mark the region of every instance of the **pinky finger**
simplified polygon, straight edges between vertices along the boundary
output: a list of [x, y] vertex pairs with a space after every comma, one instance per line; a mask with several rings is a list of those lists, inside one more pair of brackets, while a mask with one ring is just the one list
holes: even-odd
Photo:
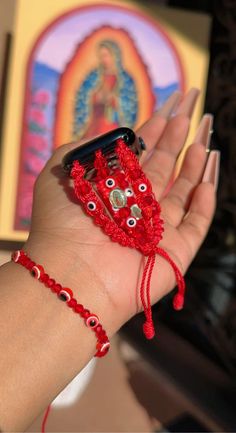
[[202, 243], [207, 233], [214, 215], [216, 203], [216, 192], [219, 174], [220, 156], [220, 152], [216, 151], [212, 151], [209, 156], [201, 183], [196, 188], [191, 201], [188, 212], [178, 228], [179, 232], [184, 239], [189, 248], [192, 258], [195, 256], [196, 252]]

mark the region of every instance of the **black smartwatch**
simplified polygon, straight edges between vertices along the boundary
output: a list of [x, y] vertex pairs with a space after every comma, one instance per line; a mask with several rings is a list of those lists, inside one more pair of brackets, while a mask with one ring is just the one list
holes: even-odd
[[62, 161], [62, 166], [65, 172], [70, 173], [72, 166], [74, 161], [78, 161], [85, 169], [85, 177], [92, 179], [93, 175], [94, 169], [94, 160], [96, 151], [101, 150], [103, 154], [106, 158], [110, 167], [114, 167], [117, 162], [117, 156], [115, 152], [115, 149], [118, 139], [122, 139], [133, 152], [139, 157], [146, 148], [146, 146], [142, 138], [137, 136], [134, 131], [129, 128], [125, 127], [120, 127], [105, 134], [97, 137], [86, 143], [67, 153], [64, 157]]

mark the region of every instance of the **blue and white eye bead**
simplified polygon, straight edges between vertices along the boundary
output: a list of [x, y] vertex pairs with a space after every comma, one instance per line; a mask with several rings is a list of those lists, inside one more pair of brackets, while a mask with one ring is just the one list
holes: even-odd
[[87, 206], [88, 210], [92, 211], [96, 210], [96, 203], [92, 201], [89, 201], [87, 204]]
[[115, 182], [113, 178], [108, 178], [105, 183], [108, 188], [111, 188], [115, 186]]
[[141, 192], [145, 192], [147, 189], [147, 185], [145, 183], [141, 183], [138, 187], [139, 191]]
[[132, 217], [129, 217], [126, 222], [127, 226], [131, 228], [135, 227], [136, 225], [136, 219]]
[[99, 322], [99, 320], [97, 316], [96, 315], [92, 315], [90, 316], [86, 319], [85, 323], [87, 327], [94, 328], [98, 326]]
[[130, 197], [134, 195], [133, 190], [130, 188], [126, 188], [125, 191], [125, 195], [128, 197]]

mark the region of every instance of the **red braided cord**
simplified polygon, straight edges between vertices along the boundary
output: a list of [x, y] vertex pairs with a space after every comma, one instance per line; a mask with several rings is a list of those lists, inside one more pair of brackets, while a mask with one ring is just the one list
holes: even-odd
[[[157, 246], [162, 238], [163, 230], [163, 221], [160, 216], [161, 208], [154, 196], [151, 184], [144, 173], [135, 154], [128, 148], [123, 140], [119, 139], [117, 142], [116, 153], [120, 164], [120, 168], [109, 168], [107, 161], [105, 157], [100, 150], [96, 152], [94, 164], [96, 171], [96, 175], [94, 179], [94, 184], [97, 190], [96, 193], [90, 182], [84, 178], [85, 170], [78, 162], [74, 162], [71, 174], [74, 179], [75, 194], [82, 203], [87, 214], [93, 217], [95, 224], [99, 225], [112, 240], [119, 243], [123, 246], [128, 246], [138, 250], [148, 258], [145, 266], [140, 289], [140, 295], [146, 319], [143, 328], [145, 334], [147, 338], [152, 338], [155, 333], [152, 318], [150, 292], [151, 278], [155, 261], [155, 254], [159, 254], [168, 261], [174, 271], [178, 287], [178, 292], [175, 296], [173, 302], [174, 309], [182, 309], [184, 301], [185, 283], [181, 272], [173, 261], [165, 251]], [[114, 209], [111, 204], [111, 190], [106, 181], [113, 181], [114, 187], [119, 193], [128, 188], [132, 188], [134, 193], [134, 197], [128, 198], [126, 204], [122, 205], [121, 208]], [[128, 216], [131, 216], [131, 207], [134, 203], [141, 210], [142, 216], [138, 218], [134, 228], [128, 228], [126, 222]], [[95, 206], [94, 209], [89, 209], [88, 204], [92, 202]], [[145, 187], [142, 191], [140, 185]]]
[[[152, 314], [151, 305], [150, 292], [150, 288], [151, 278], [155, 262], [155, 254], [153, 254], [148, 257], [143, 273], [143, 275], [140, 290], [140, 296], [142, 303], [144, 311], [144, 313], [146, 317], [146, 321], [143, 325], [143, 331], [146, 337], [146, 338], [151, 339], [154, 337], [155, 333], [154, 324], [153, 325]], [[146, 292], [146, 301], [145, 298], [145, 290]], [[145, 283], [146, 281], [146, 286], [145, 287]]]
[[170, 257], [166, 251], [159, 247], [156, 248], [156, 253], [164, 258], [171, 266], [172, 267], [175, 274], [178, 287], [178, 292], [174, 297], [173, 302], [173, 306], [175, 310], [180, 310], [182, 309], [184, 304], [185, 286], [185, 282], [183, 277], [179, 269], [172, 259]]
[[[81, 201], [84, 206], [86, 213], [93, 217], [96, 225], [103, 227], [105, 232], [114, 242], [118, 242], [123, 246], [135, 247], [135, 243], [133, 239], [128, 237], [124, 231], [118, 227], [116, 223], [112, 221], [107, 213], [104, 205], [98, 197], [92, 187], [91, 183], [83, 178], [84, 171], [82, 166], [76, 161], [75, 161], [72, 168], [71, 175], [74, 180], [74, 189], [76, 197]], [[87, 204], [92, 202], [96, 206], [95, 210], [90, 210]]]
[[105, 157], [102, 153], [100, 149], [96, 152], [96, 156], [94, 162], [94, 167], [96, 170], [97, 178], [104, 178], [107, 176], [108, 176], [110, 169], [109, 171], [108, 163]]
[[142, 302], [143, 308], [145, 314], [146, 316], [147, 310], [147, 305], [145, 297], [145, 286], [148, 270], [150, 265], [151, 257], [152, 256], [148, 256], [143, 272], [143, 274], [140, 289], [140, 297]]

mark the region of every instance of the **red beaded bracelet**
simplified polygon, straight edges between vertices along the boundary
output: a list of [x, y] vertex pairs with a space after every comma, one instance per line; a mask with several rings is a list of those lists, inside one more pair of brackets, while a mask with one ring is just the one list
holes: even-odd
[[93, 330], [97, 337], [97, 341], [95, 357], [103, 357], [109, 351], [110, 343], [105, 331], [99, 321], [98, 317], [87, 309], [86, 310], [82, 304], [77, 303], [77, 300], [73, 297], [73, 293], [71, 289], [63, 287], [59, 284], [47, 274], [42, 266], [37, 264], [28, 257], [26, 253], [22, 250], [17, 251], [13, 252], [11, 257], [14, 262], [20, 264], [30, 271], [31, 275], [35, 278], [40, 281], [53, 292], [57, 294], [58, 298], [66, 303], [68, 307], [72, 308], [74, 312], [79, 314], [85, 321], [85, 325]]

